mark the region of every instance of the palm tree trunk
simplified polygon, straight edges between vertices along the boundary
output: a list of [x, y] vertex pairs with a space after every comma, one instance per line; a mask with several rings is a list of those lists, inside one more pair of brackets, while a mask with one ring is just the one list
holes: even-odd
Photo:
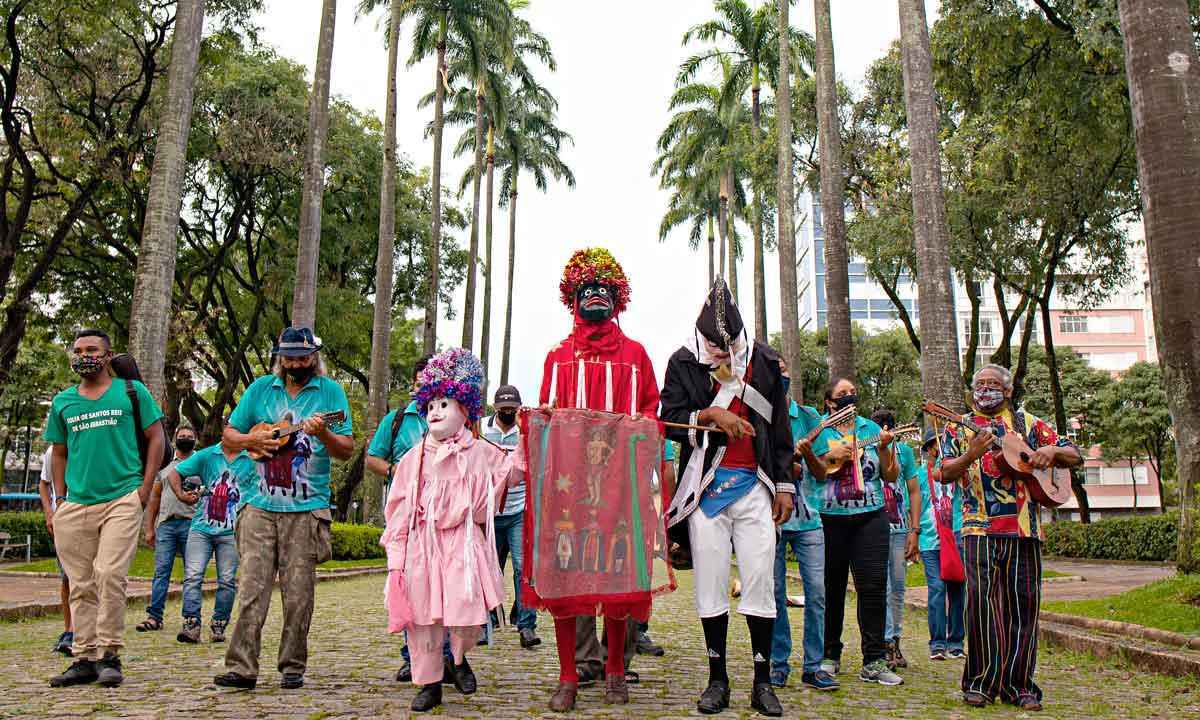
[[[753, 222], [754, 260], [753, 274], [755, 314], [755, 338], [763, 342], [767, 342], [767, 325], [765, 283], [764, 247], [762, 221], [762, 200], [761, 183], [755, 171]], [[752, 88], [752, 136], [754, 152], [758, 153], [758, 147], [761, 140], [761, 126], [759, 68], [754, 66], [754, 82]]]
[[509, 241], [507, 291], [504, 334], [503, 338], [502, 361], [500, 384], [504, 385], [509, 383], [509, 376], [513, 307], [513, 295], [515, 264], [515, 238], [517, 193], [515, 187], [515, 181], [517, 170], [514, 166], [513, 173], [514, 178], [513, 187], [509, 199]]
[[472, 218], [466, 282], [466, 292], [463, 316], [462, 348], [473, 349], [477, 261], [479, 238], [478, 228], [480, 216], [480, 195], [484, 156], [483, 139], [483, 85], [479, 82], [476, 93], [475, 141]]
[[487, 205], [485, 215], [485, 249], [483, 315], [481, 319], [481, 340], [480, 357], [485, 376], [484, 396], [488, 397], [490, 346], [490, 329], [492, 314], [493, 255], [492, 251], [494, 192], [494, 129], [489, 122], [486, 153], [486, 197]]
[[1200, 182], [1200, 65], [1193, 42], [1188, 5], [1184, 0], [1118, 0], [1136, 138], [1140, 188], [1143, 202], [1146, 242], [1159, 357], [1175, 435], [1180, 509], [1180, 530], [1177, 565], [1180, 572], [1200, 572], [1200, 556], [1196, 555], [1197, 492], [1200, 487], [1200, 362], [1200, 285], [1196, 281], [1196, 260], [1200, 255], [1200, 198], [1195, 191]]
[[720, 181], [718, 216], [718, 226], [719, 236], [721, 241], [719, 270], [723, 275], [727, 270], [727, 252], [729, 251], [728, 220], [729, 193], [726, 184], [726, 173], [722, 170]]
[[715, 280], [715, 270], [714, 263], [715, 245], [714, 224], [711, 212], [707, 218], [708, 256], [708, 286], [711, 287]]
[[789, 384], [793, 400], [803, 402], [803, 382], [798, 381], [800, 376], [798, 310], [797, 263], [793, 219], [793, 166], [790, 73], [790, 31], [789, 8], [791, 0], [778, 0], [779, 72], [777, 96], [778, 129], [779, 135], [777, 165], [778, 219], [777, 239], [779, 260], [783, 354], [797, 381]]
[[729, 287], [734, 303], [740, 305], [737, 266], [737, 254], [738, 242], [736, 228], [731, 217], [728, 222], [729, 247], [728, 260], [728, 273]]
[[433, 354], [436, 350], [440, 266], [441, 218], [441, 166], [443, 135], [443, 122], [445, 87], [446, 22], [443, 18], [437, 46], [437, 66], [435, 70], [435, 112], [433, 128], [432, 191], [432, 226], [429, 265], [429, 284], [425, 310], [423, 341], [423, 350], [425, 354]]
[[314, 328], [316, 307], [316, 279], [319, 256], [322, 210], [324, 171], [324, 149], [328, 133], [330, 80], [337, 0], [324, 0], [320, 25], [318, 49], [309, 109], [308, 132], [305, 159], [295, 282], [291, 325]]
[[139, 251], [129, 329], [129, 349], [140, 365], [146, 385], [160, 403], [165, 399], [164, 362], [167, 344], [178, 234], [181, 196], [193, 102], [193, 92], [203, 27], [206, 0], [180, 0], [177, 11], [168, 81], [167, 102], [158, 136]]
[[920, 318], [922, 387], [924, 396], [953, 408], [964, 408], [949, 252], [948, 232], [941, 176], [938, 115], [934, 94], [931, 54], [924, 0], [899, 0], [903, 72], [909, 132], [912, 184], [914, 237], [917, 262], [918, 308]]
[[848, 255], [844, 217], [844, 178], [842, 170], [840, 123], [837, 106], [835, 62], [831, 22], [830, 0], [814, 0], [816, 54], [818, 137], [820, 156], [820, 195], [826, 269], [825, 279], [828, 337], [829, 371], [831, 377], [854, 377], [854, 363], [849, 302]]
[[[402, 17], [403, 0], [391, 0], [390, 19], [388, 30], [388, 54], [386, 104], [384, 121], [383, 158], [380, 192], [380, 209], [370, 367], [370, 381], [366, 428], [363, 442], [368, 442], [387, 410], [390, 381], [390, 338], [394, 272], [395, 230], [396, 130], [397, 118], [397, 73], [399, 34]], [[363, 496], [363, 516], [372, 519], [374, 509], [382, 506], [382, 482], [372, 481]]]

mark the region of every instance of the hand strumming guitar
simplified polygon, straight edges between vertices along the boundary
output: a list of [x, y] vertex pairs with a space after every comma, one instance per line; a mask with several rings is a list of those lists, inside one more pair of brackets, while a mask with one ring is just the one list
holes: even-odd
[[1038, 449], [1029, 455], [1027, 462], [1034, 468], [1039, 470], [1051, 468], [1056, 465], [1057, 455], [1056, 447], [1051, 446], [1046, 446]]

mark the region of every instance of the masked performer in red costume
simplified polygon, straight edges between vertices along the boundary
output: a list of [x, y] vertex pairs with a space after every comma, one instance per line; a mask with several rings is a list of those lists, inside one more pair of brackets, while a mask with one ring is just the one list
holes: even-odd
[[[622, 268], [607, 250], [595, 247], [575, 252], [566, 266], [560, 285], [561, 300], [574, 312], [574, 331], [546, 355], [539, 403], [557, 408], [581, 408], [657, 418], [659, 392], [652, 364], [642, 345], [624, 335], [614, 319], [627, 308], [631, 292]], [[525, 583], [522, 588], [529, 607], [546, 607], [555, 618], [555, 633], [560, 665], [560, 683], [549, 704], [552, 710], [563, 712], [573, 709], [579, 684], [596, 681], [601, 662], [601, 648], [596, 636], [596, 611], [604, 615], [608, 657], [603, 666], [606, 676], [605, 703], [622, 704], [629, 702], [625, 671], [633, 652], [636, 623], [648, 620], [651, 603], [649, 596], [634, 602], [597, 604], [584, 598], [543, 600]], [[533, 535], [526, 532], [527, 544]], [[528, 546], [525, 557], [532, 557]]]

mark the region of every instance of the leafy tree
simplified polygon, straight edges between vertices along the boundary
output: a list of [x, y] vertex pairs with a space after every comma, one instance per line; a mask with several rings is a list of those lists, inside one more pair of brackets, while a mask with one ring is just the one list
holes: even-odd
[[1163, 387], [1162, 371], [1157, 364], [1139, 362], [1130, 367], [1117, 382], [1110, 383], [1099, 395], [1097, 401], [1103, 413], [1100, 432], [1106, 457], [1129, 459], [1131, 469], [1135, 458], [1147, 458], [1157, 478], [1161, 512], [1165, 512], [1165, 499], [1163, 489], [1163, 477], [1168, 459], [1174, 449], [1172, 421]]
[[[1091, 367], [1085, 359], [1067, 347], [1059, 349], [1059, 364], [1060, 382], [1064, 395], [1068, 426], [1057, 426], [1057, 431], [1064, 434], [1073, 434], [1076, 442], [1085, 452], [1088, 447], [1104, 441], [1104, 426], [1107, 416], [1100, 397], [1114, 383], [1111, 374]], [[1051, 418], [1054, 413], [1054, 400], [1045, 348], [1037, 344], [1030, 346], [1024, 396], [1017, 400], [1030, 412], [1042, 418]]]

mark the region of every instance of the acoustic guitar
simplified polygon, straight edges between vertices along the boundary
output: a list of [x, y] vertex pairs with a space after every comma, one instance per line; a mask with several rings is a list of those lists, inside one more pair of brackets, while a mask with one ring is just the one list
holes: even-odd
[[[290, 424], [285, 422], [277, 423], [259, 423], [251, 428], [251, 433], [263, 430], [272, 430], [271, 439], [282, 439], [301, 431], [303, 427], [303, 422]], [[327, 425], [345, 421], [345, 412], [339, 410], [325, 413], [317, 413], [315, 417], [320, 417]], [[257, 461], [265, 460], [273, 456], [273, 453], [254, 450], [246, 450], [251, 458]]]
[[[1029, 496], [1038, 503], [1050, 508], [1057, 508], [1072, 497], [1071, 477], [1068, 469], [1057, 467], [1042, 469], [1035, 468], [1028, 462], [1035, 451], [1015, 432], [1006, 432], [992, 439], [992, 449], [995, 459], [1003, 472], [1024, 482]], [[983, 429], [963, 422], [959, 414], [935, 402], [926, 400], [922, 407], [923, 412], [936, 417], [948, 423], [975, 433]]]
[[[832, 440], [828, 443], [830, 450], [843, 446], [856, 447], [859, 452], [880, 443], [881, 436], [877, 435], [860, 440], [854, 437]], [[895, 427], [891, 432], [895, 440], [899, 440], [909, 437], [918, 437], [922, 429], [914, 423]], [[826, 464], [826, 471], [829, 475], [840, 471], [850, 459], [846, 458], [830, 459]], [[851, 457], [857, 462], [857, 452]]]

